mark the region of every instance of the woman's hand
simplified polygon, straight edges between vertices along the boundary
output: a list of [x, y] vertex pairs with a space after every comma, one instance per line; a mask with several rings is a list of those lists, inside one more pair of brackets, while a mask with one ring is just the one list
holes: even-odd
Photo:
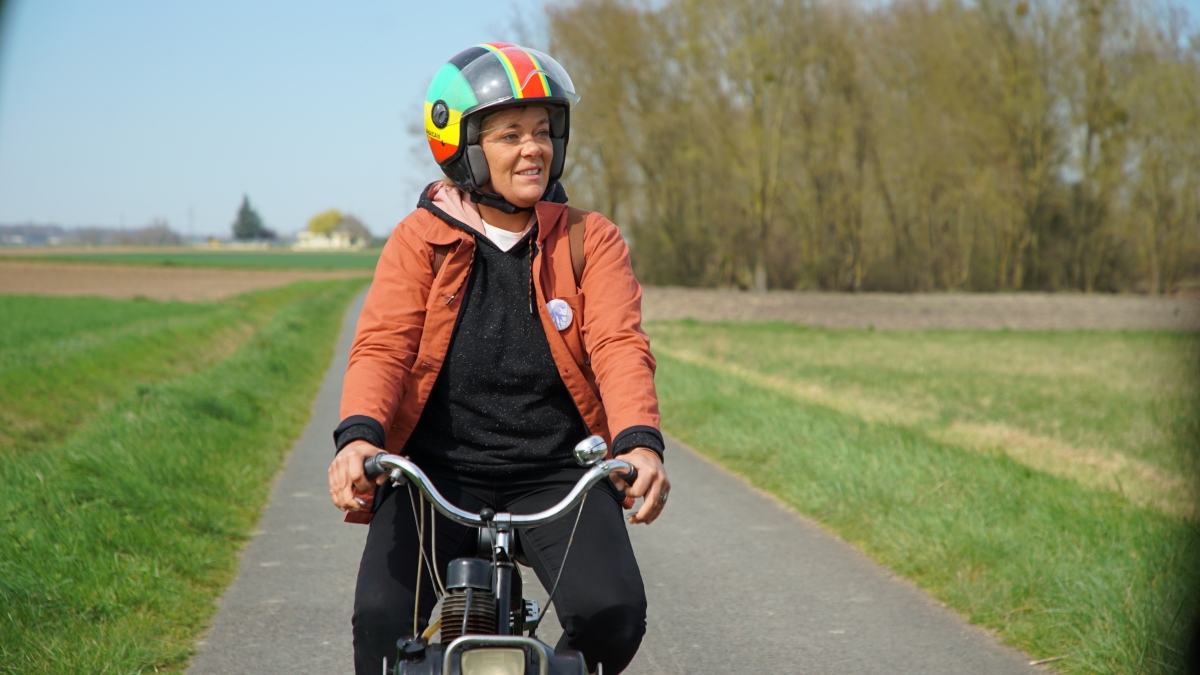
[[[372, 489], [372, 482], [366, 478], [363, 465], [365, 460], [379, 453], [381, 449], [364, 440], [357, 440], [350, 443], [339, 452], [328, 470], [329, 490], [334, 505], [344, 511], [359, 511], [362, 505], [354, 499], [354, 492], [367, 493]], [[381, 485], [389, 476], [385, 473], [374, 479], [374, 485]]]
[[643, 497], [643, 504], [637, 512], [628, 519], [631, 524], [643, 523], [650, 524], [658, 517], [666, 504], [670, 489], [670, 483], [661, 460], [657, 454], [648, 448], [638, 447], [617, 457], [637, 468], [638, 475], [633, 485], [627, 485], [625, 481], [615, 474], [609, 476], [618, 488], [624, 490], [627, 496], [635, 498]]

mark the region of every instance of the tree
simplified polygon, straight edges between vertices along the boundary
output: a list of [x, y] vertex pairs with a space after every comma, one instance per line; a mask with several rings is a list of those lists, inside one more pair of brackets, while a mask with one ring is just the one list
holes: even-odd
[[575, 202], [604, 211], [622, 226], [639, 279], [652, 284], [863, 290], [1134, 290], [1172, 292], [1200, 273], [1200, 63], [1200, 38], [1177, 7], [1131, 0], [570, 0], [546, 9], [552, 52], [561, 59], [587, 102], [572, 113], [573, 132], [566, 181]]
[[262, 219], [249, 203], [248, 196], [244, 196], [235, 221], [232, 226], [234, 238], [240, 240], [275, 239], [275, 232], [264, 227]]
[[331, 208], [312, 217], [308, 222], [307, 229], [314, 234], [321, 235], [328, 235], [343, 221], [344, 215], [336, 209]]

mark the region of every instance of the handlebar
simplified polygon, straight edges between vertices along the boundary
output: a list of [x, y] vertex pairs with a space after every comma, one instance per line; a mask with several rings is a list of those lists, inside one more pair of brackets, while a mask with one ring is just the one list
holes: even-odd
[[618, 473], [629, 485], [636, 481], [637, 469], [625, 461], [614, 459], [601, 460], [592, 465], [565, 497], [552, 507], [533, 514], [498, 513], [486, 520], [479, 514], [468, 512], [452, 504], [441, 495], [426, 474], [409, 459], [383, 451], [364, 461], [364, 469], [368, 479], [373, 480], [380, 475], [390, 472], [396, 481], [406, 478], [416, 484], [438, 511], [455, 522], [472, 527], [487, 527], [494, 523], [499, 527], [535, 527], [555, 520], [569, 511], [582, 500], [584, 494], [598, 482], [613, 473]]

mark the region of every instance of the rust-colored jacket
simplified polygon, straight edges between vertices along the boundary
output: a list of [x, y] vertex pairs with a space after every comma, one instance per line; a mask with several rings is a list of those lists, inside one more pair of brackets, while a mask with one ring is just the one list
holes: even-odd
[[[611, 446], [615, 437], [636, 427], [659, 428], [660, 415], [653, 381], [656, 364], [641, 326], [641, 287], [633, 275], [626, 243], [615, 225], [598, 213], [587, 213], [584, 243], [585, 269], [577, 289], [566, 226], [567, 205], [543, 201], [535, 205], [539, 225], [534, 270], [537, 309], [548, 340], [552, 357], [590, 432], [601, 435]], [[379, 421], [386, 433], [386, 450], [398, 455], [416, 426], [447, 353], [475, 256], [473, 236], [420, 207], [397, 225], [383, 250], [358, 325], [342, 390], [341, 419], [361, 414]], [[574, 319], [565, 330], [557, 330], [546, 307], [547, 300], [561, 298], [572, 308]], [[436, 278], [433, 272], [434, 245], [451, 246]]]

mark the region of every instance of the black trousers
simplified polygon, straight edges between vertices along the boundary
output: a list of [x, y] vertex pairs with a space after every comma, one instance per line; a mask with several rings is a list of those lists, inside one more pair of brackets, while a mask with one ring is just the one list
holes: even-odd
[[[589, 492], [564, 567], [563, 557], [578, 508], [552, 523], [519, 532], [523, 552], [542, 584], [548, 591], [562, 568], [562, 575], [553, 602], [564, 632], [556, 648], [582, 651], [590, 669], [603, 662], [605, 674], [616, 675], [631, 662], [645, 633], [646, 598], [640, 572], [627, 534], [617, 490], [605, 479]], [[358, 575], [353, 620], [355, 663], [357, 675], [377, 675], [386, 656], [390, 665], [395, 657], [397, 639], [415, 634], [412, 624], [417, 571], [418, 529], [410, 488], [403, 487], [384, 496], [370, 527]], [[427, 472], [442, 495], [451, 502], [473, 513], [488, 505], [498, 512], [531, 513], [548, 508], [565, 496], [584, 471], [571, 468], [496, 480]], [[447, 564], [454, 558], [474, 556], [477, 548], [477, 530], [454, 523], [441, 515], [431, 519], [426, 505], [425, 546], [427, 555], [431, 554], [432, 527], [436, 527], [437, 561], [443, 580]], [[418, 622], [423, 629], [437, 600], [428, 567], [423, 569]]]

